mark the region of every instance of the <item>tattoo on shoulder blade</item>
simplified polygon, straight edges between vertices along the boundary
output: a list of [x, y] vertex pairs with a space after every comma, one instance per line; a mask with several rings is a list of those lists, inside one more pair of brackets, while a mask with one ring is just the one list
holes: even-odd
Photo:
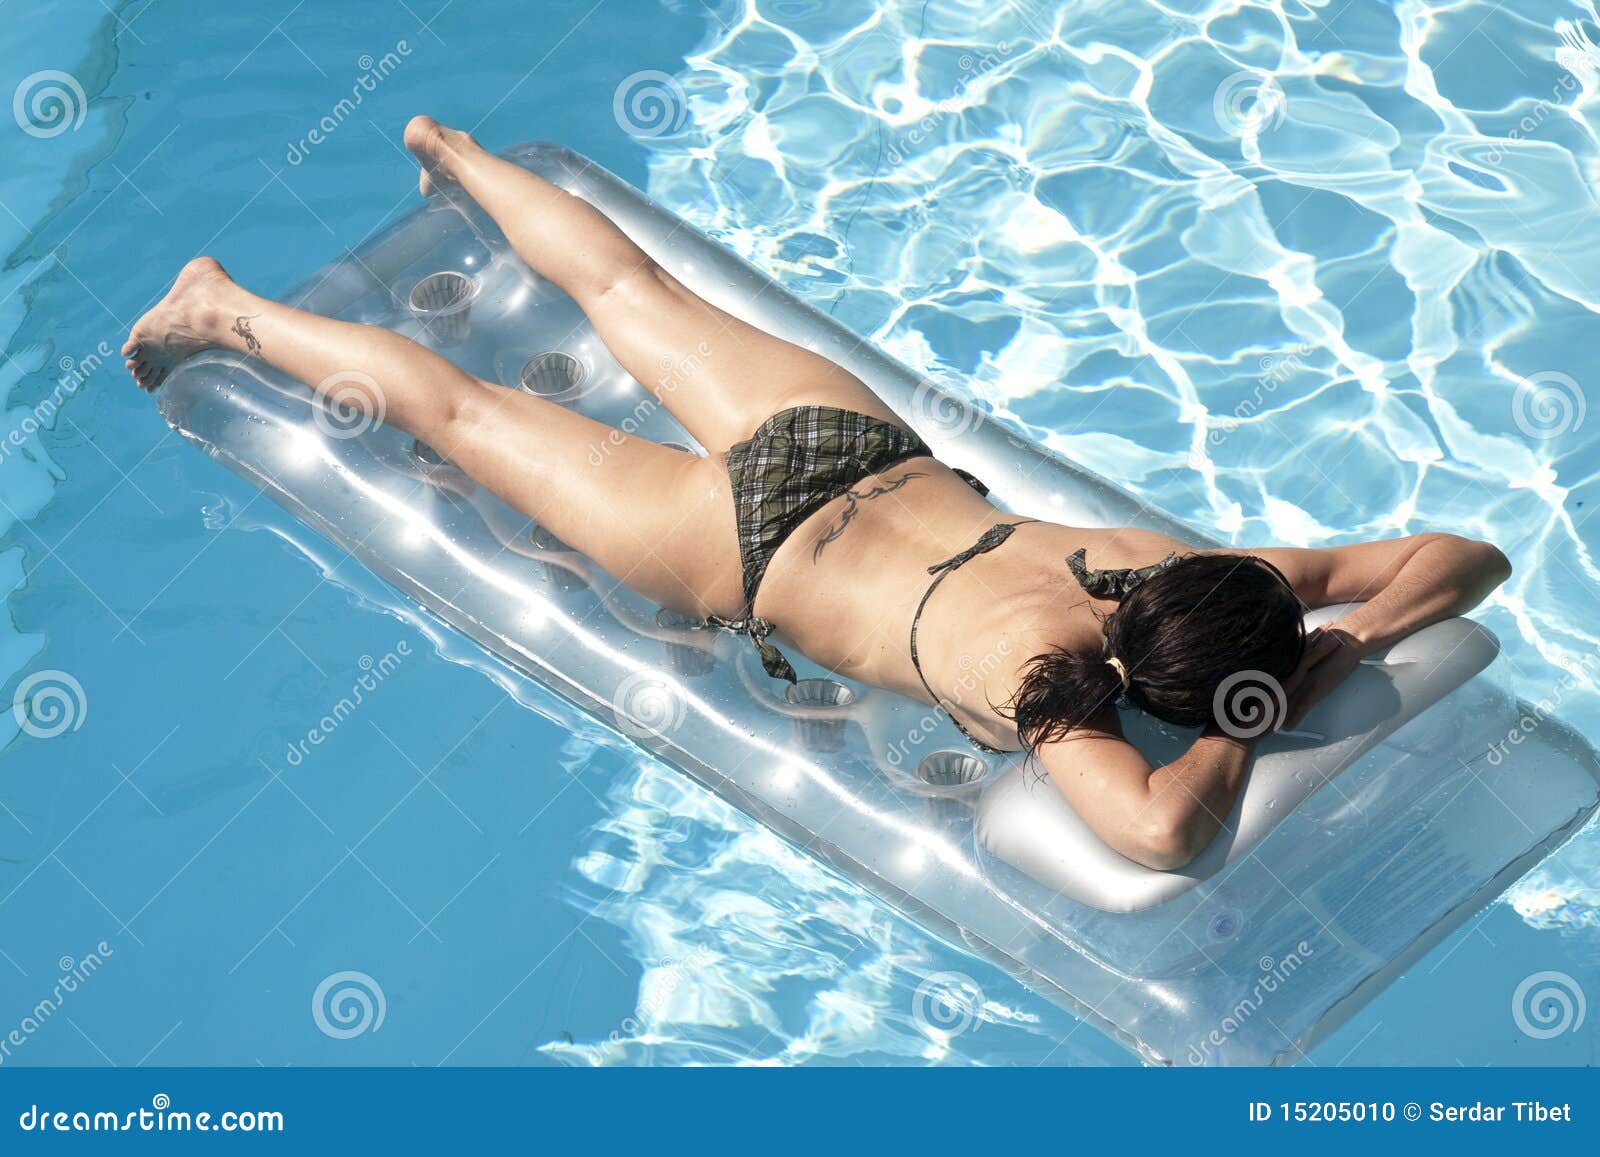
[[846, 501], [844, 509], [837, 520], [819, 540], [814, 548], [813, 563], [818, 562], [824, 549], [840, 537], [859, 511], [862, 504], [901, 489], [912, 479], [928, 476], [923, 471], [907, 471], [897, 477], [885, 481], [865, 491], [849, 490], [843, 496]]
[[240, 315], [236, 320], [231, 330], [245, 341], [247, 354], [251, 356], [259, 356], [262, 347], [260, 341], [252, 332], [249, 322], [260, 315]]

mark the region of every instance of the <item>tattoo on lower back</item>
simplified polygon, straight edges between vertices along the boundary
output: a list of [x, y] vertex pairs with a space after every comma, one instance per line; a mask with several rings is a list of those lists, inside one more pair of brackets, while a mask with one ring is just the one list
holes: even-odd
[[259, 340], [252, 331], [249, 322], [260, 315], [242, 315], [236, 318], [232, 331], [243, 339], [246, 344], [246, 353], [251, 356], [259, 356], [262, 347]]
[[881, 483], [865, 491], [849, 490], [843, 496], [846, 501], [845, 507], [838, 518], [816, 544], [813, 554], [813, 564], [817, 563], [825, 548], [840, 537], [859, 512], [864, 503], [899, 490], [912, 479], [928, 476], [922, 471], [908, 471], [894, 478], [887, 478]]

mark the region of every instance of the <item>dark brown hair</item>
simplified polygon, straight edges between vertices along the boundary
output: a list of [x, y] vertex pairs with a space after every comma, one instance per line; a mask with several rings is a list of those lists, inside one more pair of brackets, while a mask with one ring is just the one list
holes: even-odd
[[[1104, 647], [1099, 654], [1084, 655], [1058, 649], [1035, 657], [1027, 666], [1021, 686], [1006, 709], [1026, 747], [1031, 750], [1087, 723], [1119, 697], [1157, 718], [1181, 727], [1202, 727], [1213, 721], [1215, 693], [1224, 680], [1248, 669], [1283, 681], [1298, 667], [1304, 647], [1303, 606], [1282, 574], [1264, 560], [1247, 554], [1188, 555], [1138, 584], [1103, 621]], [[1118, 670], [1107, 660], [1117, 658], [1129, 675], [1126, 690]]]

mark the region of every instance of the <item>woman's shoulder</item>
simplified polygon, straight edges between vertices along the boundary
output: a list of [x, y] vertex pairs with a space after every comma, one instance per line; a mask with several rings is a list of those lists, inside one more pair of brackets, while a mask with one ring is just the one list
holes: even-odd
[[1062, 547], [1064, 556], [1079, 548], [1085, 549], [1087, 565], [1097, 569], [1112, 567], [1139, 567], [1158, 561], [1169, 554], [1208, 553], [1194, 544], [1149, 529], [1130, 527], [1076, 527], [1047, 522], [1047, 532]]

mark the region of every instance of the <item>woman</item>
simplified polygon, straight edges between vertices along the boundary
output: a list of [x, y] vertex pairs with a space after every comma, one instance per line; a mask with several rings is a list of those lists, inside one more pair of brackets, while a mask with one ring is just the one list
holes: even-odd
[[[522, 259], [577, 300], [613, 354], [710, 452], [706, 458], [633, 437], [534, 396], [477, 379], [399, 334], [306, 314], [248, 293], [207, 257], [189, 263], [165, 299], [136, 323], [123, 352], [140, 387], [154, 391], [181, 358], [214, 346], [263, 360], [303, 381], [365, 390], [367, 410], [422, 440], [509, 503], [658, 604], [750, 633], [770, 674], [793, 679], [792, 668], [767, 638], [775, 623], [813, 661], [836, 672], [939, 705], [979, 747], [1031, 751], [1075, 809], [1113, 849], [1158, 870], [1182, 866], [1216, 835], [1239, 790], [1254, 741], [1212, 714], [1219, 690], [1242, 673], [1282, 685], [1290, 727], [1366, 655], [1430, 623], [1469, 610], [1511, 572], [1494, 546], [1441, 533], [1320, 550], [1196, 551], [1150, 530], [1073, 528], [1002, 514], [975, 480], [947, 468], [859, 381], [833, 362], [767, 334], [703, 301], [659, 267], [595, 208], [423, 116], [407, 127], [404, 142], [421, 161], [423, 193], [445, 180], [490, 212]], [[1122, 738], [1114, 705], [1121, 698], [1167, 721], [1204, 729], [1182, 758], [1154, 769]], [[1304, 607], [1365, 600], [1365, 607], [1307, 639], [1300, 620]]]

